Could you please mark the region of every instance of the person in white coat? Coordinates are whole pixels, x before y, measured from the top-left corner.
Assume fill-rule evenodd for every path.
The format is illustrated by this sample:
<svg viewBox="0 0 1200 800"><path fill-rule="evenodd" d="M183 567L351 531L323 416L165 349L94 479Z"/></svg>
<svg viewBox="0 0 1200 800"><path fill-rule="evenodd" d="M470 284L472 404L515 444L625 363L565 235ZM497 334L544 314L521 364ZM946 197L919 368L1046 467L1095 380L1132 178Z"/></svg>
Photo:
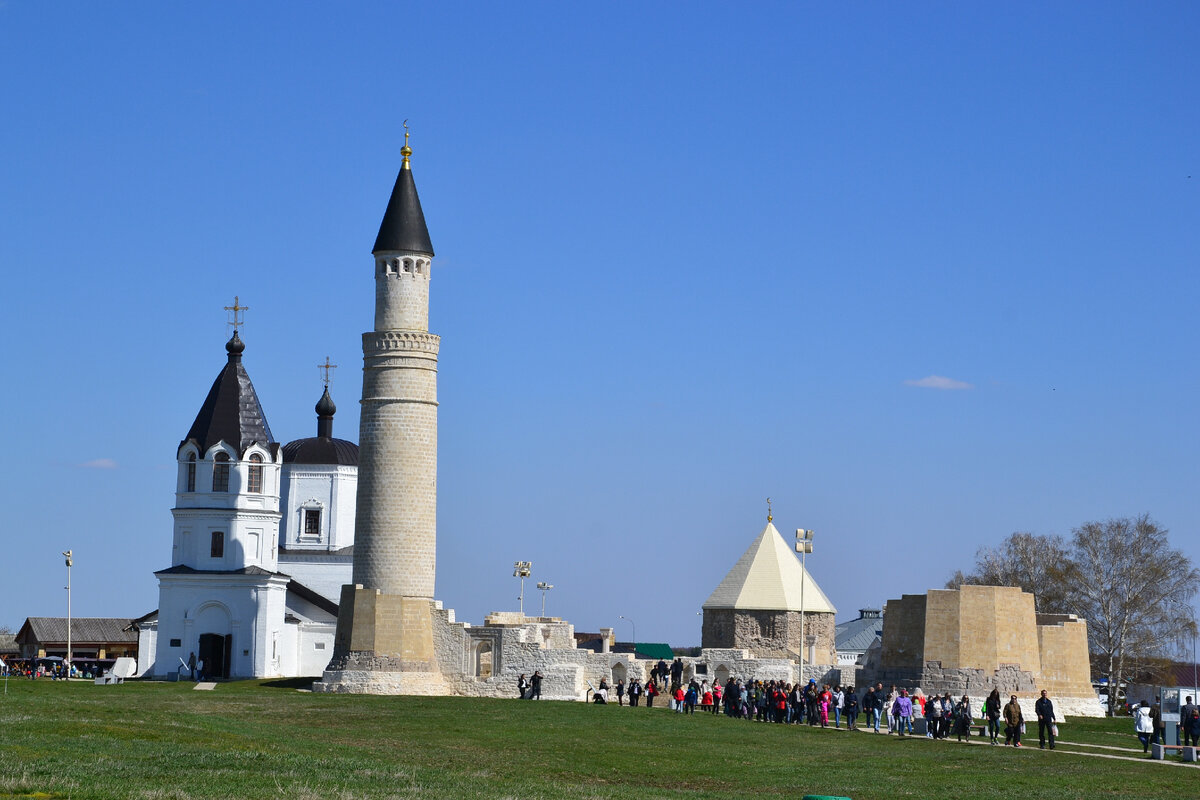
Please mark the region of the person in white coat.
<svg viewBox="0 0 1200 800"><path fill-rule="evenodd" d="M1135 731L1139 740L1143 746L1143 753L1148 752L1150 739L1154 729L1154 724L1151 713L1151 707L1148 701L1144 701L1134 708Z"/></svg>

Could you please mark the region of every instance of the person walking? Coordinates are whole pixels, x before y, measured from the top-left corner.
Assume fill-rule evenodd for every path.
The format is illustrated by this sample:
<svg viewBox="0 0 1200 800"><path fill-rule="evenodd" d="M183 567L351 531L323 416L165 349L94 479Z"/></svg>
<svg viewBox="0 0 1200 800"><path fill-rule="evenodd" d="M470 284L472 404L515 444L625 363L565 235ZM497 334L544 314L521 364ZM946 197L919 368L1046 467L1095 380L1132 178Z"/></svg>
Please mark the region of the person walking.
<svg viewBox="0 0 1200 800"><path fill-rule="evenodd" d="M535 671L531 680L531 688L530 699L539 700L541 699L541 691L543 676L539 671Z"/></svg>
<svg viewBox="0 0 1200 800"><path fill-rule="evenodd" d="M652 677L651 680L647 682L645 694L646 696L646 707L650 709L653 705L653 700L659 693L655 680Z"/></svg>
<svg viewBox="0 0 1200 800"><path fill-rule="evenodd" d="M844 691L844 709L848 726L848 730L857 730L857 719L859 715L859 702L857 695L853 686L849 686Z"/></svg>
<svg viewBox="0 0 1200 800"><path fill-rule="evenodd" d="M630 680L628 691L631 707L637 707L639 703L639 699L643 690L640 682L636 677Z"/></svg>
<svg viewBox="0 0 1200 800"><path fill-rule="evenodd" d="M892 716L899 731L899 736L904 737L906 728L911 734L911 718L913 707L911 699L908 697L907 690L902 689L894 701L892 709Z"/></svg>
<svg viewBox="0 0 1200 800"><path fill-rule="evenodd" d="M1016 747L1021 747L1021 727L1023 723L1023 715L1015 693L1011 698L1009 703L1005 706L1003 715L1006 725L1006 739L1005 746L1012 744Z"/></svg>
<svg viewBox="0 0 1200 800"><path fill-rule="evenodd" d="M993 745L998 745L999 726L999 721L1002 715L1002 711L1000 695L998 689L993 689L984 703L983 713L988 722L988 730L990 737L990 743Z"/></svg>
<svg viewBox="0 0 1200 800"><path fill-rule="evenodd" d="M832 693L835 728L840 728L840 722L845 706L845 693L841 685L836 685Z"/></svg>
<svg viewBox="0 0 1200 800"><path fill-rule="evenodd" d="M619 706L623 706L623 700L626 690L626 685L624 679L622 678L618 680L615 688L615 692L618 698L618 702Z"/></svg>
<svg viewBox="0 0 1200 800"><path fill-rule="evenodd" d="M1184 746L1196 746L1196 740L1192 737L1190 729L1190 721L1195 714L1198 708L1193 702L1193 696L1187 696L1185 704L1181 709L1180 718L1180 725L1182 734L1181 738Z"/></svg>
<svg viewBox="0 0 1200 800"><path fill-rule="evenodd" d="M521 673L517 682L519 695L519 699L527 699L529 684L525 673Z"/></svg>
<svg viewBox="0 0 1200 800"><path fill-rule="evenodd" d="M1048 696L1047 690L1042 690L1039 698L1035 704L1035 711L1038 722L1039 748L1045 750L1048 736L1050 750L1055 749L1055 736L1056 718L1053 703Z"/></svg>
<svg viewBox="0 0 1200 800"><path fill-rule="evenodd" d="M1135 731L1139 740L1143 746L1143 752L1145 753L1149 751L1150 738L1154 729L1152 714L1149 702L1144 700L1134 709Z"/></svg>
<svg viewBox="0 0 1200 800"><path fill-rule="evenodd" d="M1151 740L1151 744L1166 744L1165 737L1165 728L1166 722L1162 715L1161 697L1156 697L1155 702L1151 709L1151 716L1154 724L1154 728Z"/></svg>
<svg viewBox="0 0 1200 800"><path fill-rule="evenodd" d="M955 731L958 741L962 742L964 734L967 738L970 742L970 731L972 720L969 697L963 694L962 700L955 707L954 711L955 727Z"/></svg>

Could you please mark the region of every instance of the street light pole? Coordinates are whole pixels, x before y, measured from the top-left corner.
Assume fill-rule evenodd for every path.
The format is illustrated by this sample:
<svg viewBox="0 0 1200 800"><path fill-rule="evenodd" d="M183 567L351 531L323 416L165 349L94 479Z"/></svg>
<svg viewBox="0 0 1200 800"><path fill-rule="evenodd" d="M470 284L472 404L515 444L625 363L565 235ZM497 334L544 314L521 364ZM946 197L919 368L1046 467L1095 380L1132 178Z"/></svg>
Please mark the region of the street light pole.
<svg viewBox="0 0 1200 800"><path fill-rule="evenodd" d="M623 615L619 615L619 618L627 621L631 623L632 628L635 650L636 655L636 646L637 642L636 631L636 625L634 621L630 618Z"/></svg>
<svg viewBox="0 0 1200 800"><path fill-rule="evenodd" d="M805 630L806 617L805 594L805 589L807 573L806 566L806 555L813 551L813 530L797 529L795 551L801 554L802 564L801 603L801 638L800 683L804 684L805 649L809 646Z"/></svg>
<svg viewBox="0 0 1200 800"><path fill-rule="evenodd" d="M71 635L72 621L71 596L71 569L73 565L73 550L62 551L68 573L68 583L66 588L68 593L67 638L66 665L65 663L67 678L69 679L71 670L72 652L72 639Z"/></svg>
<svg viewBox="0 0 1200 800"><path fill-rule="evenodd" d="M537 588L542 591L542 598L541 617L545 618L545 611L546 595L548 591L554 588L554 585L546 582L538 582Z"/></svg>

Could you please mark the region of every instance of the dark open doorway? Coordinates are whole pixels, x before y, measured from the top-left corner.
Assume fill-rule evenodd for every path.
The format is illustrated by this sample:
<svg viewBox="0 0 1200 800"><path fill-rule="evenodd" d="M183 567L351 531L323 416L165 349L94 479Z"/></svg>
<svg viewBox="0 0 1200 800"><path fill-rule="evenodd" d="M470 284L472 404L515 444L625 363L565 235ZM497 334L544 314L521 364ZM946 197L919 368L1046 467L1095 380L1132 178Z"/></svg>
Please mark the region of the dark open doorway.
<svg viewBox="0 0 1200 800"><path fill-rule="evenodd" d="M204 661L204 673L206 678L228 678L230 673L230 662L232 647L232 636L213 633L204 633L199 636L199 650L198 657Z"/></svg>

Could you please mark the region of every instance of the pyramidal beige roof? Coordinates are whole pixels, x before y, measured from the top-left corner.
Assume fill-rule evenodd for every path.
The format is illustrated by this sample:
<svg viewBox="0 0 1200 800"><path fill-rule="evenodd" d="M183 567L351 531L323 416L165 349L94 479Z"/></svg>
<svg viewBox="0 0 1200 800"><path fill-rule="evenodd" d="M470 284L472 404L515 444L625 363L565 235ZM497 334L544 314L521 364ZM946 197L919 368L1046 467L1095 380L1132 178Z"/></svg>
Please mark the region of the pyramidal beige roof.
<svg viewBox="0 0 1200 800"><path fill-rule="evenodd" d="M807 575L800 561L772 523L768 521L767 525L701 607L707 609L776 610L836 613L836 610L811 575ZM804 598L803 609L801 603L801 590L802 578L804 585Z"/></svg>

